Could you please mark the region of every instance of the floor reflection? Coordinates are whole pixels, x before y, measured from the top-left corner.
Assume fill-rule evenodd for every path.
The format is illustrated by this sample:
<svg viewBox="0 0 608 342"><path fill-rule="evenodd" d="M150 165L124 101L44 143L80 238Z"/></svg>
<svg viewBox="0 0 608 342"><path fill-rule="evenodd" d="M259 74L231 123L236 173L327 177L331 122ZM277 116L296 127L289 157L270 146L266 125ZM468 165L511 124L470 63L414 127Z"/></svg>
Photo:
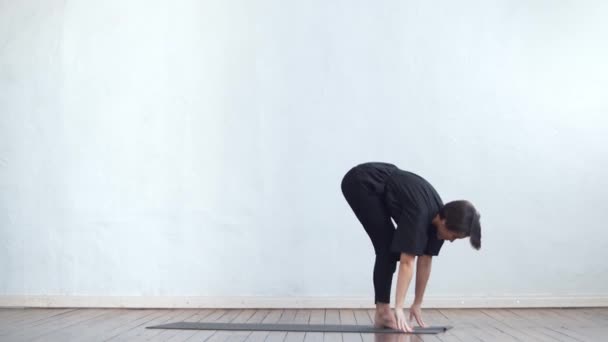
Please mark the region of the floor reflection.
<svg viewBox="0 0 608 342"><path fill-rule="evenodd" d="M418 339L416 335L414 335L403 333L376 333L374 337L374 342L407 342L418 341L421 339Z"/></svg>

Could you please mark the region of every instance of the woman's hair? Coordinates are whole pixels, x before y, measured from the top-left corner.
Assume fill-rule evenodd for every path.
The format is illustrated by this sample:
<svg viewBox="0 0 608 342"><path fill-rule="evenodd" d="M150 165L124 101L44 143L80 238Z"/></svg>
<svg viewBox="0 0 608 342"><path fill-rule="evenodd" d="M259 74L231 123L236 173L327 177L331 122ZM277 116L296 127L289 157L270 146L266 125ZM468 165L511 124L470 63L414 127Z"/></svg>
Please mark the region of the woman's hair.
<svg viewBox="0 0 608 342"><path fill-rule="evenodd" d="M464 237L470 237L470 244L477 250L479 250L481 246L481 236L480 215L472 204L465 200L458 200L447 203L440 209L439 214L440 218L446 220L446 227L451 231L459 233L464 233Z"/></svg>

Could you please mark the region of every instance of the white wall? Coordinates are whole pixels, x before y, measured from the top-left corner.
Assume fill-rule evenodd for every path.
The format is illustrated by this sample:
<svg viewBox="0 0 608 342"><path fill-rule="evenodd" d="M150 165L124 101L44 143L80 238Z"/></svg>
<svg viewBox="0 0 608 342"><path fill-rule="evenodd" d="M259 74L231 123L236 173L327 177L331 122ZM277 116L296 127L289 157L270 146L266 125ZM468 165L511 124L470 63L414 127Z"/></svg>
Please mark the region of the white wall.
<svg viewBox="0 0 608 342"><path fill-rule="evenodd" d="M340 177L354 164L369 160L388 161L427 177L446 201L465 197L476 204L482 215L482 250L476 253L465 240L446 244L435 263L426 298L470 299L476 297L608 297L608 230L605 223L608 157L608 26L606 1L247 1L0 1L0 299L34 296L265 296L297 298L348 297L373 305L373 247L340 193Z"/></svg>

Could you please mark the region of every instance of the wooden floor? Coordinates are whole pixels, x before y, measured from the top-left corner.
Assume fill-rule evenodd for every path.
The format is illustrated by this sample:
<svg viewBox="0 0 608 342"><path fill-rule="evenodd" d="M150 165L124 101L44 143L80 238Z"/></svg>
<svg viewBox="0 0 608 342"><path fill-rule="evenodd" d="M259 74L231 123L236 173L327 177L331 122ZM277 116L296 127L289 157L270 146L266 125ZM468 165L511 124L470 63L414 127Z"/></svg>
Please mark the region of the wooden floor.
<svg viewBox="0 0 608 342"><path fill-rule="evenodd" d="M239 310L235 309L184 309L166 310L144 309L41 309L1 308L0 313L0 341L195 341L218 342L392 342L427 341L608 341L608 308L562 309L434 309L422 310L427 325L451 325L455 327L446 333L433 335L378 334L303 332L277 332L162 330L144 328L148 326L181 321L196 322L285 323L316 324L348 324L371 325L375 310L325 309L312 310L282 309Z"/></svg>

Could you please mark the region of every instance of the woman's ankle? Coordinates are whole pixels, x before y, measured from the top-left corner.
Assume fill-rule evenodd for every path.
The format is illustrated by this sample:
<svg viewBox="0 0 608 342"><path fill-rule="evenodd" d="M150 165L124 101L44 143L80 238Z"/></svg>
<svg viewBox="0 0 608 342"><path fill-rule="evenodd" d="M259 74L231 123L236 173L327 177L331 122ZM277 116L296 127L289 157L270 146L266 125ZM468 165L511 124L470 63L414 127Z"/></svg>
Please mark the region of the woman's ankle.
<svg viewBox="0 0 608 342"><path fill-rule="evenodd" d="M390 303L383 303L380 302L376 303L376 311L379 313L386 313L390 312Z"/></svg>

